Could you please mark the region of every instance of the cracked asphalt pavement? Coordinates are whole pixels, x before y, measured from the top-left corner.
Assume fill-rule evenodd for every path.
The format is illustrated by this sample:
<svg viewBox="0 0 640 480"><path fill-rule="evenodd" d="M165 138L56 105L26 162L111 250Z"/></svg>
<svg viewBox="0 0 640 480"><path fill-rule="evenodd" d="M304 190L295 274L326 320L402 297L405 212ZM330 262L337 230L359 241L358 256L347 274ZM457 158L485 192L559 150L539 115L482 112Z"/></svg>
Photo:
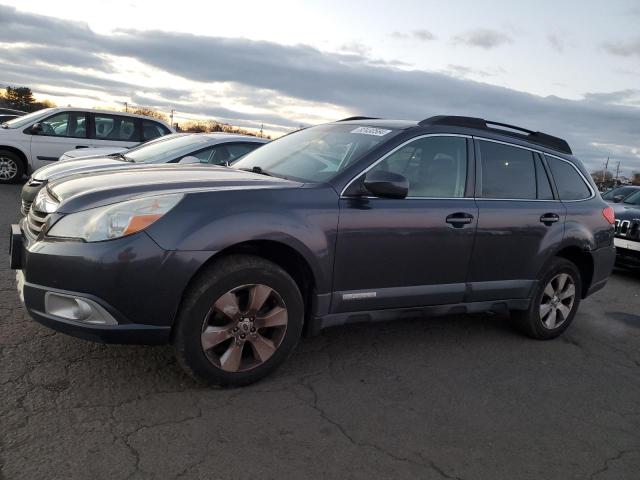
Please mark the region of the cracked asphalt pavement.
<svg viewBox="0 0 640 480"><path fill-rule="evenodd" d="M572 328L558 340L543 342L528 339L513 331L506 316L463 316L356 325L328 330L316 337L302 340L293 356L271 377L253 386L231 390L205 388L186 377L176 364L170 347L105 346L58 334L30 320L20 304L6 255L0 265L0 479L221 479L380 478L461 479L640 479L640 275L617 270L605 289L583 303ZM8 225L16 220L20 186L2 185L0 191L0 250L7 252Z"/></svg>

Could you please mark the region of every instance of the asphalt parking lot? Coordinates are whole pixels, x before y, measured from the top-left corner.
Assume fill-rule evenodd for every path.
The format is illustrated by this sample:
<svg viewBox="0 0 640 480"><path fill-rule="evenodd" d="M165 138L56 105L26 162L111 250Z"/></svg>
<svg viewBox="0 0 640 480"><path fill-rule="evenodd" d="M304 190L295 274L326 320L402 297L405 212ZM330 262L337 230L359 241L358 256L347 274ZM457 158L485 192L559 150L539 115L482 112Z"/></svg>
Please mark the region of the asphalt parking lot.
<svg viewBox="0 0 640 480"><path fill-rule="evenodd" d="M12 479L293 478L537 479L640 479L640 275L618 270L605 289L583 303L573 326L559 340L544 342L530 340L513 331L506 316L462 316L330 329L317 337L303 340L287 363L271 377L253 386L234 390L206 389L185 376L176 364L170 347L103 346L54 333L29 319L20 304L6 256L0 263L0 479ZM19 186L0 186L0 234L17 218ZM0 250L5 256L8 234L0 235Z"/></svg>

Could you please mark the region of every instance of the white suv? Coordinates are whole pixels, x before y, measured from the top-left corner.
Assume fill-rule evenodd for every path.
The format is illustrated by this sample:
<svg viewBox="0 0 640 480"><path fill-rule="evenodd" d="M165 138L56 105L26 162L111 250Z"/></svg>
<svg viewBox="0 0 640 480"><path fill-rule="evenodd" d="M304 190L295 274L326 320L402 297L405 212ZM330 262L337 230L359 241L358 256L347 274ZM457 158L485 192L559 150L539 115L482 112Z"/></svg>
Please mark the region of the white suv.
<svg viewBox="0 0 640 480"><path fill-rule="evenodd" d="M80 149L96 147L129 147L173 132L172 128L162 121L139 115L125 113L72 108L50 108L31 113L0 124L0 183L10 183L21 179L23 175L58 160L63 153L71 149Z"/></svg>

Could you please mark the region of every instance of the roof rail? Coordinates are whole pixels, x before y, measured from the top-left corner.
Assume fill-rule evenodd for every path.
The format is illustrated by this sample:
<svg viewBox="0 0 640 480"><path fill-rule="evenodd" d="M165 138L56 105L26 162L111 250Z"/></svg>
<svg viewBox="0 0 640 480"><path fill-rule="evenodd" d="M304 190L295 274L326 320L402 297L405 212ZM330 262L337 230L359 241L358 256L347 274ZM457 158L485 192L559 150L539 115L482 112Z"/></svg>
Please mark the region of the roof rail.
<svg viewBox="0 0 640 480"><path fill-rule="evenodd" d="M566 140L543 133L508 124L486 120L481 118L458 116L441 116L429 117L419 122L419 126L444 125L478 129L492 131L522 139L568 154L572 154L572 150ZM496 128L491 126L503 127L505 128Z"/></svg>
<svg viewBox="0 0 640 480"><path fill-rule="evenodd" d="M336 121L339 122L347 121L364 120L375 120L380 119L376 117L356 116L352 116L354 117L349 117L338 120Z"/></svg>

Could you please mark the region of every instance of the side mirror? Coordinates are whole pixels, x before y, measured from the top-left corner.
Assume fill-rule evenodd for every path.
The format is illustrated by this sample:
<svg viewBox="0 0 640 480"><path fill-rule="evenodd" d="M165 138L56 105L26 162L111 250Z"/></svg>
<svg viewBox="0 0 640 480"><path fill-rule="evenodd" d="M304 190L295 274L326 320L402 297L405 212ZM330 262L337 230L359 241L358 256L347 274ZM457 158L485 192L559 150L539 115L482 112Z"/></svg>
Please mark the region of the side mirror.
<svg viewBox="0 0 640 480"><path fill-rule="evenodd" d="M185 156L177 163L182 164L191 164L202 163L200 159L194 156Z"/></svg>
<svg viewBox="0 0 640 480"><path fill-rule="evenodd" d="M620 203L624 200L625 196L621 195L617 195L613 197L613 202L616 203Z"/></svg>
<svg viewBox="0 0 640 480"><path fill-rule="evenodd" d="M36 134L34 135L40 134L43 132L43 128L41 122L40 124L39 122L32 125L29 131L32 134Z"/></svg>
<svg viewBox="0 0 640 480"><path fill-rule="evenodd" d="M407 196L409 188L409 182L405 177L399 174L391 172L377 170L367 173L364 180L364 186L367 191L378 197L401 199Z"/></svg>

